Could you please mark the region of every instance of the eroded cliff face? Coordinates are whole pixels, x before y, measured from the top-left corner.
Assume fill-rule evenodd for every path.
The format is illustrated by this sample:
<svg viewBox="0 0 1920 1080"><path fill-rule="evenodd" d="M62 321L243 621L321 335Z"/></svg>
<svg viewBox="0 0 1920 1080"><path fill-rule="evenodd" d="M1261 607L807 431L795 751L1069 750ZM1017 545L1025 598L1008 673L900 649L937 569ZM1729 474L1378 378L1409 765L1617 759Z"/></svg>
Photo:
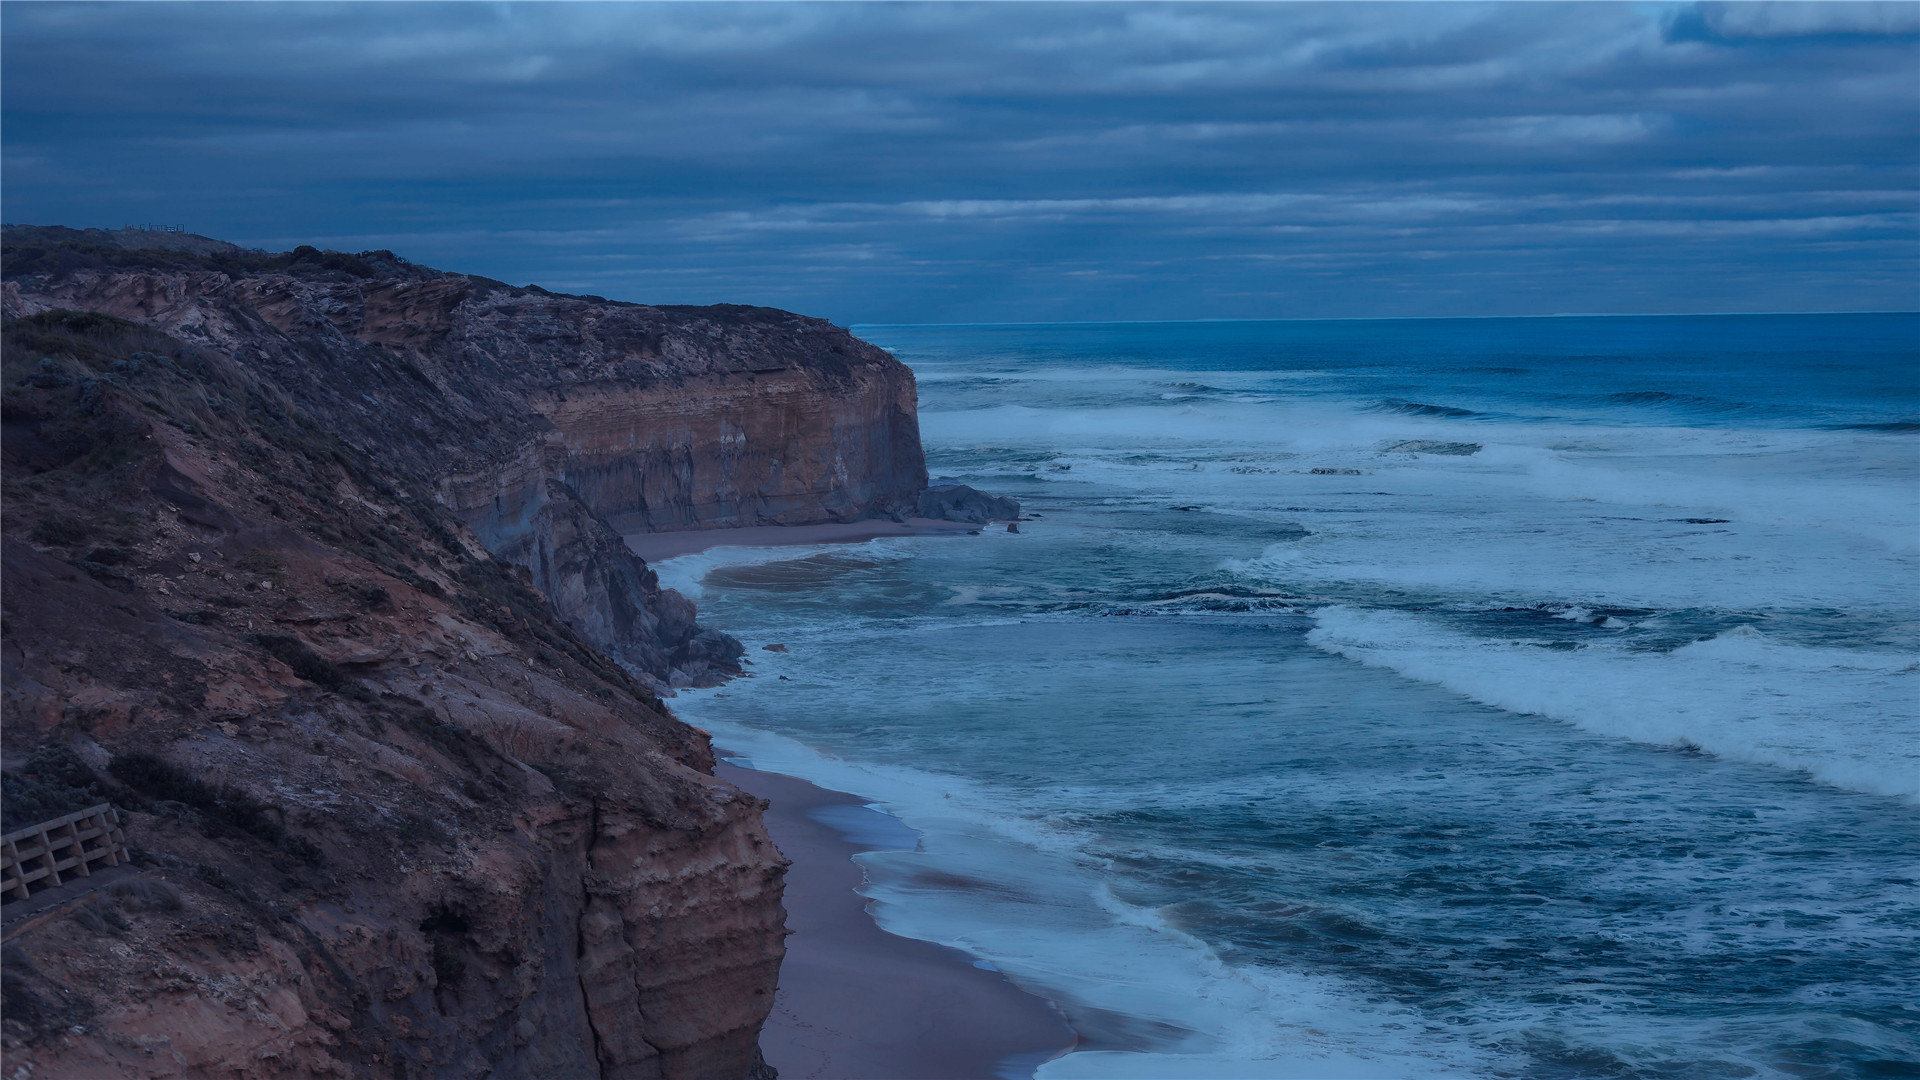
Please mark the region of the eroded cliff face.
<svg viewBox="0 0 1920 1080"><path fill-rule="evenodd" d="M13 317L54 308L109 313L237 358L331 425L344 442L429 485L491 552L527 568L563 617L652 685L708 680L733 670L723 642L698 637L678 600L662 599L651 574L619 549L618 533L697 527L808 523L912 511L926 481L911 373L890 355L823 321L760 307L659 308L557 295L414 266L383 252L351 256L311 250L272 258L192 237L206 251L128 252L99 246L124 234L15 228L6 284L5 307Z"/></svg>
<svg viewBox="0 0 1920 1080"><path fill-rule="evenodd" d="M918 441L915 390L911 375L896 363L874 360L850 364L834 375L820 367L782 368L738 373L696 395L683 386L601 383L536 397L534 404L552 424L565 454L565 480L623 532L854 520L878 511L910 512L916 493L927 484Z"/></svg>
<svg viewBox="0 0 1920 1080"><path fill-rule="evenodd" d="M628 552L608 517L659 526L845 517L895 508L923 485L909 379L890 359L819 321L743 308L682 312L565 298L415 268L386 256L257 255L203 241L177 251L117 251L68 232L9 230L5 289L3 694L8 828L101 800L123 808L138 864L61 904L6 924L4 1070L39 1077L745 1077L761 1072L756 1042L783 955L782 861L760 827L760 803L712 777L706 736L673 719L656 696L666 685L735 671L740 650Z"/></svg>

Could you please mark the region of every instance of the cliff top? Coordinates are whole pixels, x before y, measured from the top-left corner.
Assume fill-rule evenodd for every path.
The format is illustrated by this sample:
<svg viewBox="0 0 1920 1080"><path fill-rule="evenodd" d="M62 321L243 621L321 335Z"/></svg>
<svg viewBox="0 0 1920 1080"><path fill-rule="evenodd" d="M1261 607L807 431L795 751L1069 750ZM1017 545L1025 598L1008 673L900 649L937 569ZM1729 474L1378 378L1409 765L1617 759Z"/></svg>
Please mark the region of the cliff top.
<svg viewBox="0 0 1920 1080"><path fill-rule="evenodd" d="M143 229L76 229L64 226L8 224L0 227L0 279L58 278L86 271L217 272L235 281L278 274L309 281L459 281L486 292L499 291L512 298L533 297L663 313L722 326L791 323L838 329L828 320L770 307L729 303L706 305L652 305L608 299L598 295L555 292L534 284L515 286L487 277L439 270L414 263L384 248L350 253L301 245L287 252L268 252L197 234Z"/></svg>
<svg viewBox="0 0 1920 1080"><path fill-rule="evenodd" d="M58 309L106 313L239 358L327 420L350 443L417 474L463 472L495 465L542 423L529 402L556 399L590 386L675 389L709 378L755 379L776 373L830 394L881 374L910 384L911 376L892 356L824 320L769 308L734 305L660 307L567 295L419 266L387 251L335 252L304 246L275 255L188 234L14 225L0 231L0 312L13 319Z"/></svg>

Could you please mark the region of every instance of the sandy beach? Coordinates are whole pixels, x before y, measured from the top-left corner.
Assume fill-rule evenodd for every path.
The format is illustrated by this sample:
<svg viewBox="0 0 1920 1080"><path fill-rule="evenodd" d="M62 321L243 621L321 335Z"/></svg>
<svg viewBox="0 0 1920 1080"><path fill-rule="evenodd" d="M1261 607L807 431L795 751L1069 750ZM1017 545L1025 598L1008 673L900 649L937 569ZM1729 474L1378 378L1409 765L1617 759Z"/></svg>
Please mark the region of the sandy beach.
<svg viewBox="0 0 1920 1080"><path fill-rule="evenodd" d="M760 1039L766 1059L787 1080L960 1080L1029 1075L1036 1065L1073 1045L1074 1036L1048 1003L1017 988L1001 975L975 967L966 953L884 932L865 911L865 900L854 891L864 876L852 857L863 849L830 821L853 812L871 814L855 796L825 790L781 774L746 769L722 763L715 772L724 779L772 803L765 816L769 833L793 864L787 873L785 898L790 934L774 1006ZM911 842L911 832L875 813L874 826L899 829L902 841Z"/></svg>
<svg viewBox="0 0 1920 1080"><path fill-rule="evenodd" d="M979 524L922 518L909 518L902 522L880 519L798 526L763 526L625 534L624 539L632 552L650 562L696 553L715 547L764 547L864 541L892 537L965 535L987 527ZM992 528L1005 528L1004 524L995 524Z"/></svg>

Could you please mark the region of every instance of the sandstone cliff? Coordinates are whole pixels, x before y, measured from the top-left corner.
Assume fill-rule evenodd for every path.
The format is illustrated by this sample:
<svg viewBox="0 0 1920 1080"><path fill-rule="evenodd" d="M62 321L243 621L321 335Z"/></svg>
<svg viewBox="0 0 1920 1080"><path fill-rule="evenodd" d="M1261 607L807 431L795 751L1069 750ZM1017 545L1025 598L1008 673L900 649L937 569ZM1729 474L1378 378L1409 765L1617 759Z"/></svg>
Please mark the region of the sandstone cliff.
<svg viewBox="0 0 1920 1080"><path fill-rule="evenodd" d="M696 623L694 609L627 551L616 529L839 519L906 508L924 483L909 374L888 356L819 321L760 309L660 309L566 297L423 269L381 253L260 255L195 237L164 250L126 247L125 235L8 229L5 248L3 696L7 827L97 800L122 807L139 864L80 898L6 923L4 1068L34 1076L741 1077L761 1071L756 1042L782 957L781 868L752 799L713 778L705 735L673 719L656 695L669 685L738 671L739 644Z"/></svg>
<svg viewBox="0 0 1920 1080"><path fill-rule="evenodd" d="M564 618L647 682L697 679L732 668L722 640L699 640L683 603L659 599L651 574L620 552L616 533L678 528L844 521L881 513L912 512L927 478L919 440L913 375L888 354L823 321L761 307L658 308L572 297L414 266L382 251L351 256L306 248L274 257L194 236L173 240L185 250L128 250L116 244L153 241L156 235L12 227L3 306L9 317L60 308L113 314L233 358L261 374L383 467L425 482L493 554L527 568Z"/></svg>

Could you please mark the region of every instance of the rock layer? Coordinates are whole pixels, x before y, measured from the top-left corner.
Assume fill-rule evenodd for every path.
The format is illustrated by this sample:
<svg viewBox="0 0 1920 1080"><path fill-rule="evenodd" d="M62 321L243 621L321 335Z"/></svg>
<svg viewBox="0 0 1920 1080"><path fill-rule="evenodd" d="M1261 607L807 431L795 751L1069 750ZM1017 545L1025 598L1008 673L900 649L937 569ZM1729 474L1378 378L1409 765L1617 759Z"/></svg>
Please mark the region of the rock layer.
<svg viewBox="0 0 1920 1080"><path fill-rule="evenodd" d="M910 371L886 354L823 323L760 309L706 309L726 340L724 368L708 356L701 386L684 380L600 381L536 395L534 405L553 426L568 484L622 532L841 521L909 508L926 481L916 419L916 391ZM809 358L804 365L778 359L792 354ZM778 332L778 345L762 335Z"/></svg>
<svg viewBox="0 0 1920 1080"><path fill-rule="evenodd" d="M758 802L714 778L706 736L673 719L656 695L668 685L738 672L739 643L697 625L694 608L627 551L616 528L822 521L907 509L924 483L909 374L887 355L820 321L756 308L662 309L561 296L417 268L385 253L264 255L193 237L162 250L127 247L125 235L9 228L5 256L4 738L7 825L98 800L122 807L139 859L130 875L8 924L4 1070L39 1077L740 1077L762 1074L756 1043L782 956L781 859L764 835Z"/></svg>

